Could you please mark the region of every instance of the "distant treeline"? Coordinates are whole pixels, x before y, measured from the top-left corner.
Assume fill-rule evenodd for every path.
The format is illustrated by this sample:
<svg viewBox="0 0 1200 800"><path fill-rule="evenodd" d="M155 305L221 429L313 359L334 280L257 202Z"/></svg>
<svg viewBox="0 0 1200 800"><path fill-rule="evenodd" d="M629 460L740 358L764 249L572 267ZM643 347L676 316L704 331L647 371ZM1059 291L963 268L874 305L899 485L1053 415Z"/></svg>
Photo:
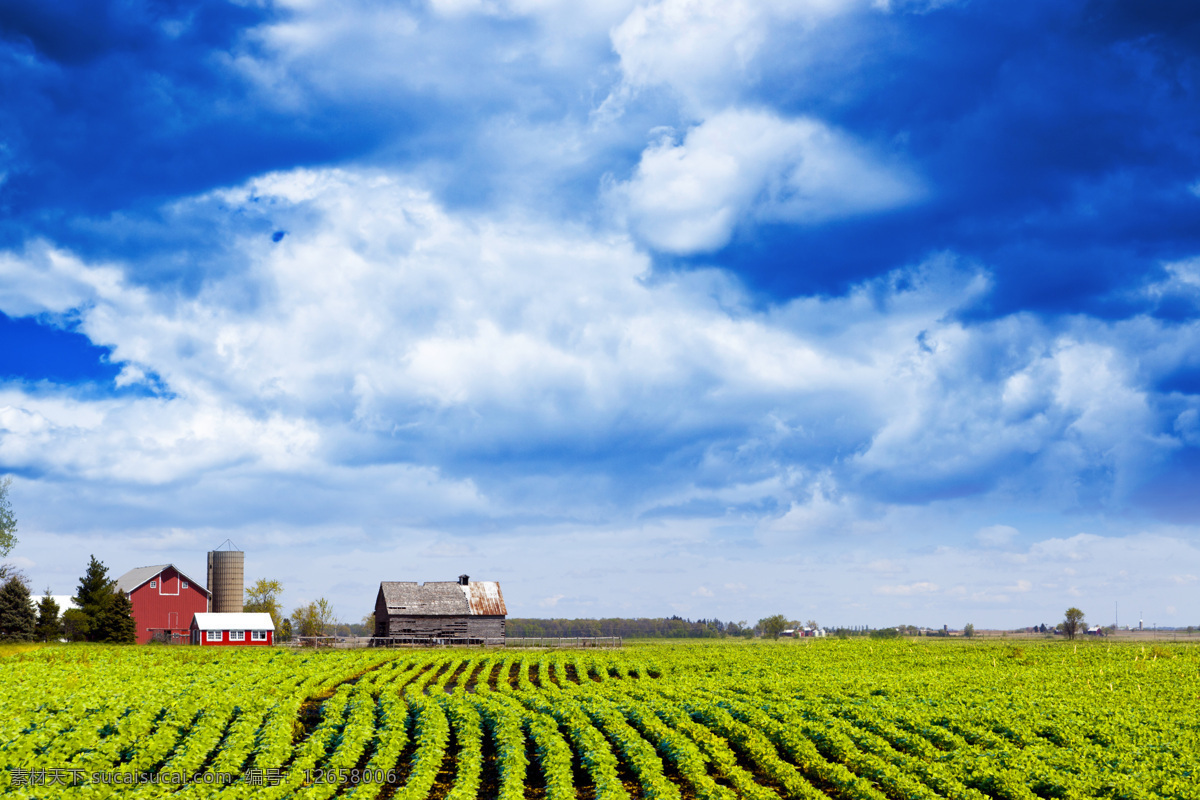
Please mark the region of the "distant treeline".
<svg viewBox="0 0 1200 800"><path fill-rule="evenodd" d="M753 627L747 627L745 622L723 622L719 620L691 620L676 616L667 618L641 618L633 619L619 618L597 619L530 619L510 618L506 620L506 635L510 637L600 637L619 636L625 638L719 638L725 636L753 636Z"/></svg>

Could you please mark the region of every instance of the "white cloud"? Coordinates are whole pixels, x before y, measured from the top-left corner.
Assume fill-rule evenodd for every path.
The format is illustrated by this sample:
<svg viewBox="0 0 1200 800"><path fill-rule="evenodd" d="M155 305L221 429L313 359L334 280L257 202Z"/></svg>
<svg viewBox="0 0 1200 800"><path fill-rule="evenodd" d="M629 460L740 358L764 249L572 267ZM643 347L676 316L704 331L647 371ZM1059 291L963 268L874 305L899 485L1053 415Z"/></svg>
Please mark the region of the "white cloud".
<svg viewBox="0 0 1200 800"><path fill-rule="evenodd" d="M132 391L98 397L71 388L0 385L0 461L37 478L20 483L41 525L62 531L102 529L87 508L117 509L105 524L123 540L157 540L165 528L197 531L218 543L233 527L273 543L261 526L286 525L288 539L366 542L407 535L426 569L475 559L492 569L490 545L474 549L442 538L452 531L505 528L525 550L567 520L575 543L608 540L608 526L629 526L622 550L686 574L662 595L677 605L702 586L717 595L693 612L750 616L801 572L833 570L822 595L846 618L864 597L938 607L947 584L995 611L1043 618L1064 601L1086 602L1147 583L1147 558L1167 558L1181 577L1200 573L1187 532L1141 539L1093 535L1054 539L1042 525L1039 544L1017 550L1017 540L1040 535L1021 516L1075 508L1096 463L1106 467L1095 494L1117 505L1157 456L1178 446L1189 418L1178 405L1159 411L1145 386L1196 344L1195 326L1070 320L1054 328L1024 314L968 326L953 312L988 292L987 272L947 254L854 287L842 297L807 297L755 308L729 276L715 271L654 275L648 257L626 236L516 215L450 212L411 179L364 171L297 170L181 202L171 212L184 221L217 223L247 268L211 276L191 295L132 281L137 264L91 264L46 242L0 256L5 277L0 311L77 317L80 332L112 350L126 387L163 386L158 397ZM599 613L605 601L539 577L528 584L527 604L561 594L568 613ZM928 529L931 542L967 545L962 531L999 550L940 548L914 555L893 544ZM954 519L957 495L983 504L978 518ZM880 575L921 576L926 580L876 587ZM652 544L635 520L663 519ZM1055 588L1066 563L1075 568L1070 589ZM262 231L289 230L277 245ZM1106 568L1129 565L1128 577Z"/></svg>
<svg viewBox="0 0 1200 800"><path fill-rule="evenodd" d="M688 131L682 143L665 138L646 150L631 180L613 188L613 197L629 216L633 228L656 249L680 254L714 250L728 242L737 224L747 219L807 224L894 207L910 201L919 193L915 181L900 170L885 166L843 134L811 118L785 120L768 111L726 109Z"/></svg>
<svg viewBox="0 0 1200 800"><path fill-rule="evenodd" d="M975 535L975 540L985 547L1003 547L1009 545L1019 533L1017 529L1004 525L993 525L980 529Z"/></svg>
<svg viewBox="0 0 1200 800"><path fill-rule="evenodd" d="M135 483L162 484L195 477L209 470L242 467L251 462L264 471L285 473L310 468L320 435L311 422L274 413L258 416L234 405L225 405L214 398L192 399L82 400L64 396L26 395L16 390L0 390L0 459L10 465L39 470L83 480L112 480Z"/></svg>
<svg viewBox="0 0 1200 800"><path fill-rule="evenodd" d="M370 171L294 170L175 204L172 215L186 221L243 219L225 235L248 264L242 272L213 276L192 296L130 283L121 264L91 265L44 242L0 257L7 280L0 306L7 314L77 314L79 331L112 351L123 386L161 385L169 395L94 399L8 387L0 401L0 453L14 466L99 479L160 484L231 468L299 475L360 458L418 462L439 476L455 460L612 445L613 437L631 436L655 445L650 462L689 442L704 441L703 477L669 473L628 507L639 513L711 502L730 509L769 500L780 512L754 521L759 534L790 542L797 535L875 535L882 531L873 502L895 497L976 496L1003 489L1058 507L1078 502L1076 476L1100 463L1109 467L1092 491L1119 501L1134 489L1147 464L1179 445L1179 438L1153 433L1159 422L1135 363L1166 371L1200 338L1194 325L1162 330L1143 320L1109 324L1084 320L1050 331L1036 317L1016 316L967 327L952 312L988 292L987 274L945 255L858 286L841 298L801 298L756 310L728 276L712 270L653 277L647 257L626 237L511 215L451 214L413 181ZM267 222L290 231L277 245L261 232ZM1191 435L1187 410L1176 415L1177 437ZM510 480L497 463L485 493ZM995 352L1011 353L1002 364L988 362Z"/></svg>
<svg viewBox="0 0 1200 800"><path fill-rule="evenodd" d="M0 306L9 316L56 315L78 308L96 298L110 298L122 295L136 303L145 299L141 293L125 285L121 269L117 266L101 264L88 265L73 255L42 241L27 243L23 253L0 252Z"/></svg>
<svg viewBox="0 0 1200 800"><path fill-rule="evenodd" d="M669 88L692 112L704 116L735 101L744 85L755 82L756 58L773 34L784 37L792 48L802 47L803 36L824 20L864 5L856 0L765 0L757 3L744 0L659 0L638 5L612 32L612 46L619 56L625 91L661 86Z"/></svg>
<svg viewBox="0 0 1200 800"><path fill-rule="evenodd" d="M890 585L880 586L875 589L875 593L880 595L897 596L902 596L902 597L935 593L939 591L939 586L931 582L923 581L909 584Z"/></svg>
<svg viewBox="0 0 1200 800"><path fill-rule="evenodd" d="M885 12L904 12L920 14L928 13L937 9L959 3L962 0L872 0L872 7Z"/></svg>
<svg viewBox="0 0 1200 800"><path fill-rule="evenodd" d="M382 175L298 170L182 203L175 211L202 217L216 203L247 215L268 214L291 231L277 246L260 234L230 233L251 263L247 273L210 281L193 297L128 286L114 266L91 267L46 246L4 260L14 286L1 306L10 314L46 310L48 298L70 297L80 315L79 331L112 350L124 386L157 375L171 396L86 401L8 391L1 451L15 464L134 481L171 481L189 473L257 460L265 469L306 470L339 449L378 437L434 442L460 450L567 440L620 425L634 431L699 430L725 424L731 414L766 414L777 400L853 393L868 376L862 369L755 314L729 311L744 302L731 284L714 298L712 277L701 272L654 284L643 281L649 262L625 239L516 220L453 217L413 186ZM229 302L248 283L258 305Z"/></svg>

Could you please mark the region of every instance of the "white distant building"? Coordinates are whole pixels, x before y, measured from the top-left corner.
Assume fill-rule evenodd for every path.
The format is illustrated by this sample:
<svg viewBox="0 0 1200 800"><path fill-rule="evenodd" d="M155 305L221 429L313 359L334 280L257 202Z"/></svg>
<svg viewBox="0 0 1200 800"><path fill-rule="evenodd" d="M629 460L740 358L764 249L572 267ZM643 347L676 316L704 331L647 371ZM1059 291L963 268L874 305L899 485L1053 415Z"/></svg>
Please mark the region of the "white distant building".
<svg viewBox="0 0 1200 800"><path fill-rule="evenodd" d="M78 610L80 608L74 601L72 596L56 595L51 595L51 597L58 605L60 615L69 609L74 609ZM40 596L31 596L31 603L36 610L44 595Z"/></svg>

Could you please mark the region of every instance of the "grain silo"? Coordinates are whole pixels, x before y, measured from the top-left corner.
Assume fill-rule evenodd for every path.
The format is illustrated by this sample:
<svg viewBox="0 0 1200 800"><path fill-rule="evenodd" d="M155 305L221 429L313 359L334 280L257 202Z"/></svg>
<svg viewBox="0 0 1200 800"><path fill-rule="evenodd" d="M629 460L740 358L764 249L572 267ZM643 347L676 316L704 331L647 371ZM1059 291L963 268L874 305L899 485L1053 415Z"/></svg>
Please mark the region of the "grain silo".
<svg viewBox="0 0 1200 800"><path fill-rule="evenodd" d="M208 553L207 564L207 587L210 593L210 611L217 613L239 613L243 611L244 577L244 553L236 548L229 539L218 548Z"/></svg>

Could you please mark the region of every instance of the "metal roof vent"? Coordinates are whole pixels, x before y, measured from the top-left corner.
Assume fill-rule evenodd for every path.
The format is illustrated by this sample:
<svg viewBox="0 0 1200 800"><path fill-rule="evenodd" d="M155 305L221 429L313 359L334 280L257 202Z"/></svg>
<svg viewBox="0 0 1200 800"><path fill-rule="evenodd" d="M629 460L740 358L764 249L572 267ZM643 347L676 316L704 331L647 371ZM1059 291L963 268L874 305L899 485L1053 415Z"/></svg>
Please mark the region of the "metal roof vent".
<svg viewBox="0 0 1200 800"><path fill-rule="evenodd" d="M467 586L469 582L469 576L465 574L459 575L458 581L459 585Z"/></svg>

